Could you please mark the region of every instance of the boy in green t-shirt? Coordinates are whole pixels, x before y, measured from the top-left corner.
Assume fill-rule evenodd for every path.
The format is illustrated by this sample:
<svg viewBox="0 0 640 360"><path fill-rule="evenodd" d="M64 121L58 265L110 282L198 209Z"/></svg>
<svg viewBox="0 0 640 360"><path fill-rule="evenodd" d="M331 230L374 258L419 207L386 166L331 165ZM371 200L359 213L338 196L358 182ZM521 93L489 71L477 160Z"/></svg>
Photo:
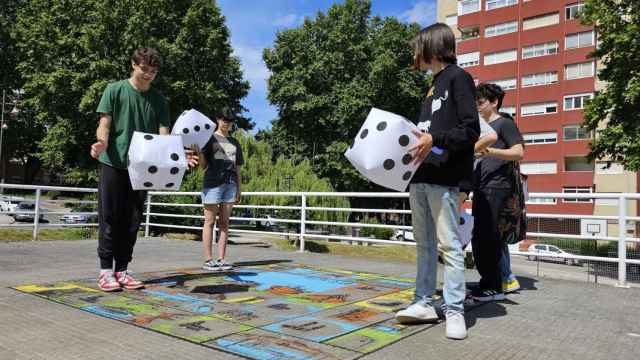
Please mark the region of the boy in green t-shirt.
<svg viewBox="0 0 640 360"><path fill-rule="evenodd" d="M99 160L98 214L99 234L98 256L100 261L99 287L105 291L114 291L122 289L138 289L143 287L143 283L133 278L127 269L132 255L142 217L146 191L133 191L129 178L127 167L127 154L134 131L166 135L170 133L167 100L150 85L155 78L162 63L161 57L157 50L152 48L139 48L133 54L131 60L132 70L130 78L109 84L102 95L97 111L99 115L99 125L96 132L97 142L91 146L91 156ZM197 164L197 158L188 152L190 166Z"/></svg>

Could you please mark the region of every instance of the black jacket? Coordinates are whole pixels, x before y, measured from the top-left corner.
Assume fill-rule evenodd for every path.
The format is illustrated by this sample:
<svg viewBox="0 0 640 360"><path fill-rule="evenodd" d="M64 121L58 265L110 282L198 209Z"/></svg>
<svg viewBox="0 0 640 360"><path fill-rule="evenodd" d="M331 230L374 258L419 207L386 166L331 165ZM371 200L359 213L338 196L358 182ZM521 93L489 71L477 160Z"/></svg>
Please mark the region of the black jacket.
<svg viewBox="0 0 640 360"><path fill-rule="evenodd" d="M430 152L412 179L411 183L427 183L448 186L457 186L461 180L470 177L473 169L473 155L474 144L478 140L480 131L477 108L475 98L475 85L471 76L456 65L449 65L434 76L432 87L422 104L417 126L424 132L429 132L433 138L434 151Z"/></svg>

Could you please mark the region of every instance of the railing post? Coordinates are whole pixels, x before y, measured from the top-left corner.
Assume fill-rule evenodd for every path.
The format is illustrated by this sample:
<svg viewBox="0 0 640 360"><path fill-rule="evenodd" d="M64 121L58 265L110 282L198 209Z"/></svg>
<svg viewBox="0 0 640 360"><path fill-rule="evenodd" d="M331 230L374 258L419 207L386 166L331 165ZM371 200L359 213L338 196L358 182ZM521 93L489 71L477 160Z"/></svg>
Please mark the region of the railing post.
<svg viewBox="0 0 640 360"><path fill-rule="evenodd" d="M40 206L41 189L37 188L39 189L36 189L36 196L34 210L34 225L32 239L34 241L38 240L39 222L40 211L39 204Z"/></svg>
<svg viewBox="0 0 640 360"><path fill-rule="evenodd" d="M145 231L145 238L149 237L149 228L150 216L150 212L151 204L150 206L151 200L151 195L148 191L147 194L146 212Z"/></svg>
<svg viewBox="0 0 640 360"><path fill-rule="evenodd" d="M304 194L302 195L301 204L301 215L300 220L301 218L300 227L300 234L299 238L300 242L300 252L304 252L305 250L305 240L304 235L306 230L306 226L305 222L306 218L306 195Z"/></svg>
<svg viewBox="0 0 640 360"><path fill-rule="evenodd" d="M629 287L626 283L626 198L623 194L619 197L618 232L619 230L618 239L618 283L615 285L618 287Z"/></svg>

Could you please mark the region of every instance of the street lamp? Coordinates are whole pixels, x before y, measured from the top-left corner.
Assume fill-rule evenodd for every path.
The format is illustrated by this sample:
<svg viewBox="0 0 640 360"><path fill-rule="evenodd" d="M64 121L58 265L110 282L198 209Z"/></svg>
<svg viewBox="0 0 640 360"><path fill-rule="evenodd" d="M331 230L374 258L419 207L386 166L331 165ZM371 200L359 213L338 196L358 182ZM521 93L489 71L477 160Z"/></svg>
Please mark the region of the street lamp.
<svg viewBox="0 0 640 360"><path fill-rule="evenodd" d="M3 89L2 98L2 109L0 119L0 158L1 166L0 183L4 184L5 180L4 178L5 172L4 162L2 156L3 135L4 131L9 127L5 122L5 112L6 94L6 90ZM14 100L14 106L10 113L11 116L13 117L17 116L20 112L17 106L17 102ZM0 188L0 191L2 191L2 188Z"/></svg>

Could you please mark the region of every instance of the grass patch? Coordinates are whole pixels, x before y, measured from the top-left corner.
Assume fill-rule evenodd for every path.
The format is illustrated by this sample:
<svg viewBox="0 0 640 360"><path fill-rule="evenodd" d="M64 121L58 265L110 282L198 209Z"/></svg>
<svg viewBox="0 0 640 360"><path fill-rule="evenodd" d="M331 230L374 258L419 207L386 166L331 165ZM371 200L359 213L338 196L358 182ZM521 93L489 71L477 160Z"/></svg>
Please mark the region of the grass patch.
<svg viewBox="0 0 640 360"><path fill-rule="evenodd" d="M168 232L170 233L165 233L161 236L167 239L176 240L198 241L200 241L200 235L191 233L174 233Z"/></svg>
<svg viewBox="0 0 640 360"><path fill-rule="evenodd" d="M411 246L391 245L378 246L352 245L328 242L322 242L305 240L305 249L310 252L325 253L355 257L361 257L394 261L413 263L416 261L416 252L415 247ZM274 243L277 248L285 250L298 250L292 241L281 239Z"/></svg>
<svg viewBox="0 0 640 360"><path fill-rule="evenodd" d="M77 228L55 229L40 229L38 233L38 240L46 241L61 240L78 240L97 239L97 228L83 228L79 227ZM31 241L33 232L32 229L0 229L0 241Z"/></svg>

